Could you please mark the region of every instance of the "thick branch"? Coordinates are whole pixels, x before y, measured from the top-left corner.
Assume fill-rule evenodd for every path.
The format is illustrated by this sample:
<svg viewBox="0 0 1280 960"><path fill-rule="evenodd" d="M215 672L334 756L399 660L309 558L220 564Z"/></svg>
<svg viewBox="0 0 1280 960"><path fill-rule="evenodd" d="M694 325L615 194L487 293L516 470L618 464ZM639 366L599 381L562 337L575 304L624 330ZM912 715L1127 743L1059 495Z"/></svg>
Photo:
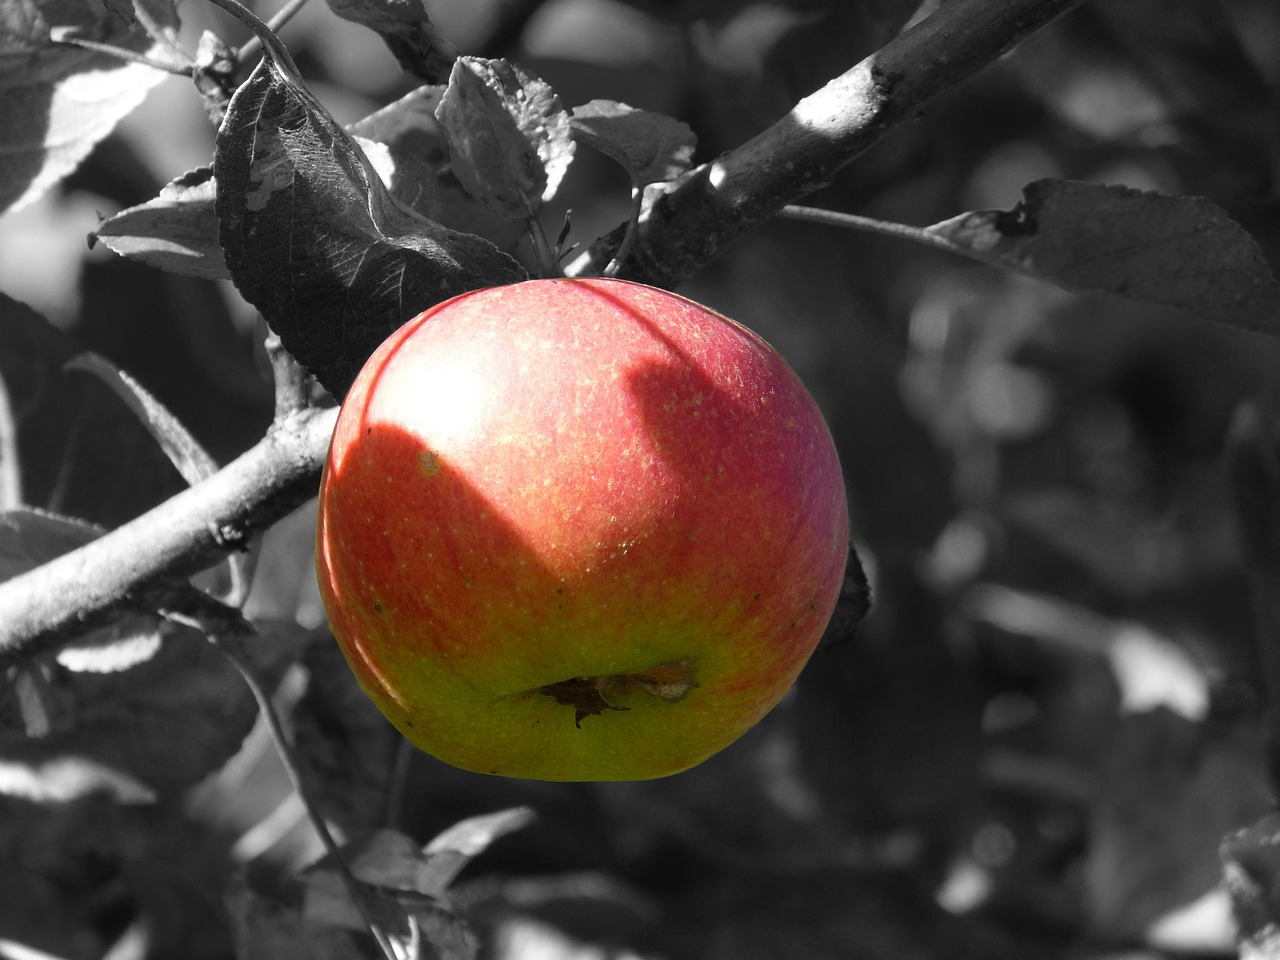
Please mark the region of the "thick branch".
<svg viewBox="0 0 1280 960"><path fill-rule="evenodd" d="M314 495L337 411L307 409L276 424L259 443L217 473L95 541L17 577L0 583L0 667L26 656L53 648L124 610L152 604L176 579L188 576L225 556L228 550L245 545L252 535Z"/></svg>
<svg viewBox="0 0 1280 960"><path fill-rule="evenodd" d="M650 188L643 217L633 247L619 275L671 289L715 259L738 237L777 214L782 208L829 184L837 172L903 120L913 117L931 99L971 77L1042 26L1078 4L1081 0L952 0L844 74L799 102L789 114L742 146L668 184ZM569 272L575 275L600 273L619 244L623 228L616 229L575 262Z"/></svg>

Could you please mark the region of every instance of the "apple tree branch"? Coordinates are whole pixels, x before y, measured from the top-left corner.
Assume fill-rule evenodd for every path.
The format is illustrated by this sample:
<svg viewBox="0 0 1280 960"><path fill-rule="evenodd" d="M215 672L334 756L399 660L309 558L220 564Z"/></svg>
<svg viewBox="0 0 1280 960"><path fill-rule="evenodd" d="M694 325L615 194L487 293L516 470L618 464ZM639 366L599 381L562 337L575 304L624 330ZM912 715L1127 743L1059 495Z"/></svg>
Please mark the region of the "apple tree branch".
<svg viewBox="0 0 1280 960"><path fill-rule="evenodd" d="M1042 26L1081 0L951 0L873 55L800 102L787 116L742 146L656 190L646 199L646 212L621 275L665 287L672 287L720 256L736 238L827 183L843 167L931 99L971 77ZM217 473L95 541L0 584L0 667L48 650L126 610L159 606L173 585L246 543L250 536L314 496L337 412L302 406L300 385L293 384L278 402L279 417L261 441ZM620 228L582 255L572 273L598 273L609 261L621 235Z"/></svg>
<svg viewBox="0 0 1280 960"><path fill-rule="evenodd" d="M646 193L644 210L632 246L618 276L671 289L721 255L740 236L778 214L782 208L829 184L837 172L904 120L912 118L931 100L971 77L1046 24L1079 4L1082 0L950 0L870 56L796 104L788 114L743 145L669 183L653 185ZM596 275L607 265L622 239L625 224L599 240L568 268L571 275Z"/></svg>

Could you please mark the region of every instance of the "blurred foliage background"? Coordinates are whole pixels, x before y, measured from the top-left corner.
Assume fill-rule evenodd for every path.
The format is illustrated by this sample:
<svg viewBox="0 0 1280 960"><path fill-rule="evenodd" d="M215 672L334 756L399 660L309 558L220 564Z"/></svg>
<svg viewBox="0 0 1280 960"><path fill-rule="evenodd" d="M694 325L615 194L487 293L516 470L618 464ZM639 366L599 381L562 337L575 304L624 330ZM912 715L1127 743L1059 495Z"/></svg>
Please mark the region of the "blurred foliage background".
<svg viewBox="0 0 1280 960"><path fill-rule="evenodd" d="M1232 419L1246 402L1267 420L1280 397L1280 343L1182 315L1074 295L901 241L779 219L754 232L680 291L757 329L791 361L820 402L840 448L875 606L854 640L819 651L785 703L740 743L688 774L645 784L543 784L478 777L399 750L389 729L353 689L333 647L318 645L281 685L302 739L315 729L308 767L333 817L351 833L391 821L423 842L459 818L524 803L539 820L498 843L464 874L455 894L481 935L481 956L497 958L924 958L1229 956L1236 953L1218 849L1222 838L1270 810L1257 631L1223 454ZM1270 263L1280 262L1280 9L1270 0L1117 0L1083 5L874 147L810 203L923 226L971 209L1012 208L1028 181L1053 176L1210 197L1252 232ZM174 176L210 161L214 133L188 83L169 78L56 191L0 221L0 288L141 380L224 462L259 439L273 411L260 322L228 284L169 275L84 246L99 217L150 199ZM192 791L149 808L107 807L89 799L45 816L0 817L0 936L65 957L229 957L234 932L221 909L229 876L242 866L265 889L320 852L260 728L228 767ZM681 118L699 135L698 162L745 141L807 93L881 46L920 6L903 0L426 0L438 29L465 54L509 57L550 82L568 107L602 96ZM314 90L340 121L353 122L412 88L376 36L312 2L281 33ZM311 562L312 511L306 507L268 532L248 612L323 627ZM110 524L134 515L179 485L128 480L139 452L116 442L110 482L28 491L30 500ZM627 217L628 184L611 163L582 149L556 202L584 245ZM180 7L189 50L204 27L243 43L241 26L192 0Z"/></svg>

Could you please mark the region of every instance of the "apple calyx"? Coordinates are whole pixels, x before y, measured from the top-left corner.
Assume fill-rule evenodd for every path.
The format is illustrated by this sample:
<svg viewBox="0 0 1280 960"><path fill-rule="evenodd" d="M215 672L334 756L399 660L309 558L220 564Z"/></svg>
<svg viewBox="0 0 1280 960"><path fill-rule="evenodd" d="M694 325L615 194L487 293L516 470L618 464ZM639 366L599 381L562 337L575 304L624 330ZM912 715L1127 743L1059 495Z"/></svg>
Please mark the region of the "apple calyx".
<svg viewBox="0 0 1280 960"><path fill-rule="evenodd" d="M612 699L629 692L641 691L667 703L677 702L685 698L691 690L699 686L693 676L693 660L686 659L662 665L641 673L575 677L542 686L537 692L552 697L557 703L574 707L575 726L579 728L584 717L602 715L605 710L626 711L632 708L616 704Z"/></svg>

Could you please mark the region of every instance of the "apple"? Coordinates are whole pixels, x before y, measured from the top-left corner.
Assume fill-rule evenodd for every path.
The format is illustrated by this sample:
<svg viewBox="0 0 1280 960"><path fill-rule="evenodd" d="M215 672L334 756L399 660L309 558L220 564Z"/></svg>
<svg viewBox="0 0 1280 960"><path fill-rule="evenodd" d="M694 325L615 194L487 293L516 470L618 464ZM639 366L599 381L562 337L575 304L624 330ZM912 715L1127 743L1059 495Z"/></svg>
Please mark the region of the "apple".
<svg viewBox="0 0 1280 960"><path fill-rule="evenodd" d="M440 303L394 332L364 365L342 405L322 478L317 515L317 577L332 630L364 691L410 742L443 761L470 771L544 780L632 780L667 776L702 762L750 729L786 692L815 647L834 608L848 552L847 505L837 453L819 409L789 365L755 333L695 302L659 289L615 279L541 279L481 290Z"/></svg>

